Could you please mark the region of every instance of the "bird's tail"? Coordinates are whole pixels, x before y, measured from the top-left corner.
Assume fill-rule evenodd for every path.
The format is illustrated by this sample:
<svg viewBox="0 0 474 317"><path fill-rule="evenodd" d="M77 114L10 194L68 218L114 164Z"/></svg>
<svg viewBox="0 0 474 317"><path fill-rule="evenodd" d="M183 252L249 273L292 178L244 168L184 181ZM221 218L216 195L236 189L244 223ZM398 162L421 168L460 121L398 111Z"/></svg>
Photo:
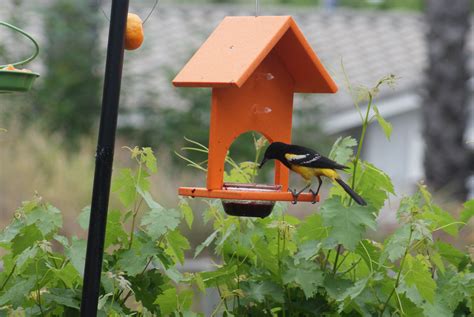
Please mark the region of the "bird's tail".
<svg viewBox="0 0 474 317"><path fill-rule="evenodd" d="M353 190L351 189L349 185L345 183L342 179L338 178L335 179L338 183L346 192L355 202L362 206L366 206L367 204L364 199Z"/></svg>

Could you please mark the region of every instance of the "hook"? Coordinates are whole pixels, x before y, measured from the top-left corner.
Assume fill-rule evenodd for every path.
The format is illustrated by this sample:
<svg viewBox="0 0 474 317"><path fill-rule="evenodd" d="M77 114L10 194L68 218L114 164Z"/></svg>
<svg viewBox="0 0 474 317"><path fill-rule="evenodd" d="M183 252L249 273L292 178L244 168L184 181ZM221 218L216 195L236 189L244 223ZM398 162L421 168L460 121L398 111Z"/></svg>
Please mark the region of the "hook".
<svg viewBox="0 0 474 317"><path fill-rule="evenodd" d="M142 24L144 25L145 23L152 14L157 6L159 2L159 0L156 0L154 5L153 7L145 19L144 19ZM103 8L101 6L101 10L105 18L109 21L110 21L110 20Z"/></svg>
<svg viewBox="0 0 474 317"><path fill-rule="evenodd" d="M156 0L154 5L152 9L145 19L144 18L143 24L145 24L145 23L154 11L158 4L159 0Z"/></svg>
<svg viewBox="0 0 474 317"><path fill-rule="evenodd" d="M14 26L8 23L0 21L0 25L4 26L18 32L26 37L33 42L33 43L35 47L35 51L32 56L31 56L25 60L18 62L10 64L10 65L15 66L20 66L28 63L35 59L38 55L40 49L38 44L33 37L26 32L21 29ZM6 65L0 65L0 69L1 68L8 66L8 64Z"/></svg>

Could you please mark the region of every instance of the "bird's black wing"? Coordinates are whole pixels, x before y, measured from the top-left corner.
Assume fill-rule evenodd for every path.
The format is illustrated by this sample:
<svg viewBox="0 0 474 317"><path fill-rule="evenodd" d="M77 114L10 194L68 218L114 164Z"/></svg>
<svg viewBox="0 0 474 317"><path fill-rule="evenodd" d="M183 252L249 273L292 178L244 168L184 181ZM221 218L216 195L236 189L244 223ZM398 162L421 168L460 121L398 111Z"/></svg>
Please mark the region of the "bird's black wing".
<svg viewBox="0 0 474 317"><path fill-rule="evenodd" d="M307 167L316 168L346 169L347 167L336 162L328 158L323 156L311 149L300 146L292 145L288 150L285 156L286 160L291 164Z"/></svg>

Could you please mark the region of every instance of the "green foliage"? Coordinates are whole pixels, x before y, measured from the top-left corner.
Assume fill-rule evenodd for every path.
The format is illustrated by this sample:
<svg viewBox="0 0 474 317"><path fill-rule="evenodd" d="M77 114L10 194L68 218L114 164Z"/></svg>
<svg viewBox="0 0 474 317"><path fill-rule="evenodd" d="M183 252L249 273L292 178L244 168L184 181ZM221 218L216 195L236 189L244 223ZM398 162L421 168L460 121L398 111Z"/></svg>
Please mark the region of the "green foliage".
<svg viewBox="0 0 474 317"><path fill-rule="evenodd" d="M149 193L149 176L157 172L155 156L150 148L138 148L128 149L137 165L135 169L122 169L113 182L113 189L123 205L123 210L111 210L108 215L102 282L99 305L99 314L110 316L130 315L138 309L141 315L170 316L178 316L183 313L187 316L197 316L190 311L193 295L191 289L187 288L193 276L185 277L174 270L175 264L184 262L184 251L190 248L188 241L176 228L183 219L191 226L193 217L191 209L184 200L181 205L181 210L167 209L158 204ZM0 275L0 313L51 316L75 316L79 313L86 246L86 241L75 237L69 239L58 234L62 227L61 212L37 196L32 201L26 202L17 210L11 224L0 233L0 246L6 254L2 256L4 270ZM79 218L82 227L87 229L91 209L85 207ZM143 214L140 225L136 222L139 213ZM180 283L180 290L177 294L176 283Z"/></svg>
<svg viewBox="0 0 474 317"><path fill-rule="evenodd" d="M206 248L214 252L219 261L213 270L196 273L181 273L175 267L186 262L185 253L191 246L179 229L181 222L191 228L194 221L193 211L187 200L181 199L177 209L164 208L149 193L151 175L157 172L156 160L150 148L127 148L136 164L136 168L122 169L114 180L112 190L122 203L122 209L109 211L99 305L100 314L110 316L199 316L190 310L194 293L213 288L218 290L220 300L211 316L470 316L474 311L474 267L468 252L434 238L434 234L441 231L455 238L473 215L473 201L466 202L458 219L436 204L424 185L420 184L416 193L403 198L397 211L399 228L381 243L366 238L367 230L376 230L376 217L391 195L395 194L391 179L375 166L359 159L366 129L371 121L371 101L381 83L368 91L369 101L359 144L353 138L342 138L336 141L330 153L331 157L348 166L349 182L367 201L367 206L356 205L337 185L316 212L301 220L287 214L287 204L277 203L272 214L263 219L227 217L219 201L207 200L203 220L211 225L213 231L194 251L196 257ZM67 238L59 234L62 224L61 213L38 196L18 209L10 225L0 233L0 246L3 250L3 271L0 275L0 310L2 314L61 316L76 316L80 305L86 241L77 237ZM230 180L253 180L256 175L256 163L265 145L262 139L254 138L255 160L238 164L228 156L227 163L230 169L225 176ZM82 227L87 228L90 210L86 207L78 218ZM191 151L207 153L207 147L191 140ZM206 165L187 160L191 166L206 170Z"/></svg>
<svg viewBox="0 0 474 317"><path fill-rule="evenodd" d="M287 214L283 204L277 204L276 209L267 219L238 218L226 216L219 204L209 201L203 217L212 223L214 231L196 250L197 254L205 248L212 248L224 262L214 271L200 273L207 288L214 287L219 290L221 301L214 313L232 316L250 316L256 312L261 312L261 316L427 316L447 316L461 310L460 316L467 316L473 307L471 295L474 288L473 267L466 253L450 245L435 240L432 235L438 231L456 233L465 225L434 204L425 187L420 184L419 191L412 196L404 198L397 213L401 227L382 244L364 238L366 231L376 229L375 217L393 189L390 179L383 173L368 163L361 161L360 165L369 169L369 178L360 173L359 187L376 192L379 197L366 207L351 204L349 199L335 193L320 205L320 213L315 213L300 221Z"/></svg>
<svg viewBox="0 0 474 317"><path fill-rule="evenodd" d="M324 221L324 225L330 227L330 235L339 243L348 249L354 250L359 242L366 228L376 229L375 215L369 208L357 205L347 207L343 205L339 197L336 196L325 201L321 207L321 213Z"/></svg>
<svg viewBox="0 0 474 317"><path fill-rule="evenodd" d="M218 288L222 300L213 313L232 316L446 316L453 315L466 316L473 311L472 291L474 287L472 275L473 267L468 254L447 243L434 240L433 234L441 230L455 237L472 215L472 203L466 202L460 221L434 203L429 192L421 184L414 195L403 198L397 213L400 227L382 243L364 238L367 231L376 229L376 217L390 195L395 195L393 184L385 173L373 165L359 159L367 127L375 118L383 128L387 123L372 104L380 85L393 82L394 76L387 76L373 88L362 91L369 103L366 114L361 114L363 129L360 143L349 137L337 139L329 156L348 167L349 181L368 203L367 207L355 205L339 186L332 187L329 198L324 201L317 212L300 221L286 213L286 204L277 204L272 214L266 219L235 218L226 216L221 206L213 201L206 202L208 207L203 216L205 222L211 221L214 231L196 250L196 256L205 248L213 249L223 262L215 271L201 273L206 287Z"/></svg>

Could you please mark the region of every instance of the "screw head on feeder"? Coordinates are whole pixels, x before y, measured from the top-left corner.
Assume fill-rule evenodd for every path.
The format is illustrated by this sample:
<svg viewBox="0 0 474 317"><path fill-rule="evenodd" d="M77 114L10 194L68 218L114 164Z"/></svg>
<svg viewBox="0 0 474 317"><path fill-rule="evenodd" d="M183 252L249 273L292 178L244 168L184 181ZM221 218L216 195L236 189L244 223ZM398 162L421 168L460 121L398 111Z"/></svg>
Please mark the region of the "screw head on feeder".
<svg viewBox="0 0 474 317"><path fill-rule="evenodd" d="M133 50L138 49L142 45L144 38L143 23L140 17L133 13L128 13L126 29L125 38L125 50Z"/></svg>

